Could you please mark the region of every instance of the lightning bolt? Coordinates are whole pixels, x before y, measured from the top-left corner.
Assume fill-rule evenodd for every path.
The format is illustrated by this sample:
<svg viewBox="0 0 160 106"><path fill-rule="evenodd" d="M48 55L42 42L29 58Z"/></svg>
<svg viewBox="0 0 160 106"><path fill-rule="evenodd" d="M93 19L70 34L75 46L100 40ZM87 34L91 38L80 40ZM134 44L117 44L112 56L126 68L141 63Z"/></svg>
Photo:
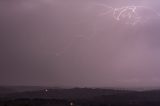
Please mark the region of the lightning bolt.
<svg viewBox="0 0 160 106"><path fill-rule="evenodd" d="M117 8L116 8L109 6L102 4L104 5L100 5L98 6L102 6L107 9L106 10L106 11L99 14L99 16L102 16L111 15L113 18L114 19L117 21L122 21L123 19L127 20L123 23L128 24L133 25L133 26L139 23L142 23L147 22L146 19L143 19L147 17L144 16L144 17L139 14L138 15L138 11L137 13L138 9L145 9L143 10L147 9L149 10L157 16L160 17L160 14L154 9L150 7L144 6L137 6L133 5L129 6L125 6Z"/></svg>
<svg viewBox="0 0 160 106"><path fill-rule="evenodd" d="M158 12L154 9L150 7L144 6L140 6L132 5L120 7L114 7L103 4L94 4L93 7L95 6L95 7L99 6L103 8L104 9L100 12L99 12L98 16L102 17L106 16L110 16L115 20L123 23L129 25L133 26L138 25L138 24L147 22L147 17L145 16L143 16L137 13L138 9L147 9L149 10L157 16L160 17L160 13ZM73 42L75 39L72 41L58 52L57 51L56 56L61 56L63 54L74 45L75 45L75 42ZM93 32L92 36L96 35L97 30L95 29L97 29L96 24L92 25L94 26L94 34ZM86 8L89 9L93 9L91 5L90 7ZM88 38L86 37L84 36L84 38Z"/></svg>

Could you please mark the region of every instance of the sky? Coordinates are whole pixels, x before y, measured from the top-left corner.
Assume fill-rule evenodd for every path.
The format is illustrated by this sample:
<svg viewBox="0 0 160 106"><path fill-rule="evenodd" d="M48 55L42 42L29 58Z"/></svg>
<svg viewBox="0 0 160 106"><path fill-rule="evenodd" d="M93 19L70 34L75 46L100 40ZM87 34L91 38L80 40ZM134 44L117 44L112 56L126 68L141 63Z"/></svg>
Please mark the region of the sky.
<svg viewBox="0 0 160 106"><path fill-rule="evenodd" d="M159 34L160 20L160 2L157 0L112 0L11 0L1 0L0 3L0 68L0 85L18 85L53 86L80 87L159 87L160 79L160 44L159 42L160 38ZM136 11L132 8L130 7L136 7Z"/></svg>

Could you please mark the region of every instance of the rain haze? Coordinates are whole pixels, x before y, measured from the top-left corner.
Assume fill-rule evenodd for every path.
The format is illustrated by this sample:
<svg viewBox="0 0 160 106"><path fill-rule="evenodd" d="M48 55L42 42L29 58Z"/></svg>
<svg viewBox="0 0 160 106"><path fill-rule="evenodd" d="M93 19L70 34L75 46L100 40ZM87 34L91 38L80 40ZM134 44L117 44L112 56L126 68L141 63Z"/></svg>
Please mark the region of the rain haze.
<svg viewBox="0 0 160 106"><path fill-rule="evenodd" d="M27 85L50 86L81 87L155 87L159 87L160 79L160 21L160 0L11 0L0 0L0 46L1 50L0 55L0 85Z"/></svg>

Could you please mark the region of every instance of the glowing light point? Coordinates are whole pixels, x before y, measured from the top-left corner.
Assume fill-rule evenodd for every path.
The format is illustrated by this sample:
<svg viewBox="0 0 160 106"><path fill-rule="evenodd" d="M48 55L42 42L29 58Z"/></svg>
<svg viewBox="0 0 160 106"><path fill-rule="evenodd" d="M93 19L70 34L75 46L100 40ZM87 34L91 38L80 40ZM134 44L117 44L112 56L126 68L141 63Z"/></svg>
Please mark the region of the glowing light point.
<svg viewBox="0 0 160 106"><path fill-rule="evenodd" d="M70 102L70 106L74 106L74 103L72 102Z"/></svg>
<svg viewBox="0 0 160 106"><path fill-rule="evenodd" d="M45 89L45 92L48 92L48 89Z"/></svg>

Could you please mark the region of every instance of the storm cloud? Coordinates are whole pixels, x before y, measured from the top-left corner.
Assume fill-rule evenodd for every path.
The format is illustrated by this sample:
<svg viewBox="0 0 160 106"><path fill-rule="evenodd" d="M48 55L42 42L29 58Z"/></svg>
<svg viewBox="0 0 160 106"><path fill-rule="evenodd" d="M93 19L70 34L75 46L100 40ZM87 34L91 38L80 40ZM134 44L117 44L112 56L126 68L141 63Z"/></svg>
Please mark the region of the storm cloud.
<svg viewBox="0 0 160 106"><path fill-rule="evenodd" d="M157 87L160 82L160 44L159 42L160 38L159 34L160 20L158 14L160 12L160 8L158 8L160 4L158 0L150 1L152 0L135 1L119 0L118 2L113 0L11 0L0 0L0 28L1 46L0 61L1 65L0 72L0 85L44 85L48 86L91 87L110 87L114 86L119 87ZM105 6L110 6L114 8L118 8L125 6L132 5L132 2L134 5L145 6L149 8L149 9L139 8L141 19L147 21L133 26L125 23L127 19L118 21L114 19L112 12L104 15L103 13L107 13L109 8Z"/></svg>

